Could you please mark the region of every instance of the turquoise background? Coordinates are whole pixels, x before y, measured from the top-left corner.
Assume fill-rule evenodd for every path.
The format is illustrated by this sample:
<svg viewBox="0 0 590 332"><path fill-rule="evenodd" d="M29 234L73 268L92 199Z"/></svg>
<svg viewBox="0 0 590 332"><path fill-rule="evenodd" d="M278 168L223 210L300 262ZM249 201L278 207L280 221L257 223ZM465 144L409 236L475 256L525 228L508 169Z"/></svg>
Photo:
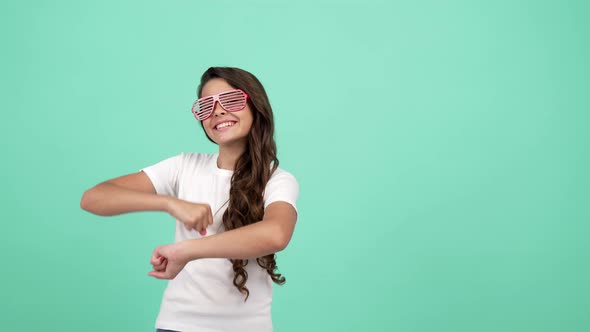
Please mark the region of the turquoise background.
<svg viewBox="0 0 590 332"><path fill-rule="evenodd" d="M148 277L150 253L155 246L173 241L173 218L163 213L145 212L100 218L79 208L82 193L99 182L136 171L182 151L216 152L190 111L200 76L209 66L237 66L256 74L267 90L275 115L280 166L296 175L300 185L299 220L291 244L278 255L278 265L288 283L274 288L273 317L276 331L590 331L589 159L589 4L585 1L173 1L12 1L0 4L2 44L1 63L2 119L0 123L2 154L2 198L0 243L2 255L0 326L4 331L152 331L166 281Z"/></svg>

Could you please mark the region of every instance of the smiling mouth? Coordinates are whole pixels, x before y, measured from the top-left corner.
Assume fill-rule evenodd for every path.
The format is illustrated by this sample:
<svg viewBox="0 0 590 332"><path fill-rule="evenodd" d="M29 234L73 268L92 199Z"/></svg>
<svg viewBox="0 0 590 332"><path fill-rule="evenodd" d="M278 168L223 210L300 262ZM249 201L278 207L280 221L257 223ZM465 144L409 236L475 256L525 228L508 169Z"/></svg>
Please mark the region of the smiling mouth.
<svg viewBox="0 0 590 332"><path fill-rule="evenodd" d="M227 121L222 123L221 123L214 127L215 130L220 130L227 129L234 126L237 122L235 121Z"/></svg>

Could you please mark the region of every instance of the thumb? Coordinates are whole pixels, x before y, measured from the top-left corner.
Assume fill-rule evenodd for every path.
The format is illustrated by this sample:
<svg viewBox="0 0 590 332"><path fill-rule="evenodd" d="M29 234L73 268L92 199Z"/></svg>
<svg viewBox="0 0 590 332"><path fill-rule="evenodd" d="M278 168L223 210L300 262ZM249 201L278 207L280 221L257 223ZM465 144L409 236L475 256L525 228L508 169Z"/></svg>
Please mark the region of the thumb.
<svg viewBox="0 0 590 332"><path fill-rule="evenodd" d="M158 279L168 279L165 273L166 272L158 271L152 271L148 273L148 275L154 277Z"/></svg>

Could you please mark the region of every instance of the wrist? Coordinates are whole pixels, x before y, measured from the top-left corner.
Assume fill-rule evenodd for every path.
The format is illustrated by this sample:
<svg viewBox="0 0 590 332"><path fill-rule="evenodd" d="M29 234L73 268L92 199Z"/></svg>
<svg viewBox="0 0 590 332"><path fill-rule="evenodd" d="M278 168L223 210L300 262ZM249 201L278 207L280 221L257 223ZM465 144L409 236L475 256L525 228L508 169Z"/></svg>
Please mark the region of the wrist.
<svg viewBox="0 0 590 332"><path fill-rule="evenodd" d="M197 256L198 251L196 248L198 245L200 240L198 239L189 239L191 240L186 240L178 242L179 247L178 250L178 254L181 259L186 262L187 262L201 258Z"/></svg>
<svg viewBox="0 0 590 332"><path fill-rule="evenodd" d="M175 197L171 196L161 196L162 198L162 208L164 212L170 213L172 209L171 208L172 205L176 199Z"/></svg>

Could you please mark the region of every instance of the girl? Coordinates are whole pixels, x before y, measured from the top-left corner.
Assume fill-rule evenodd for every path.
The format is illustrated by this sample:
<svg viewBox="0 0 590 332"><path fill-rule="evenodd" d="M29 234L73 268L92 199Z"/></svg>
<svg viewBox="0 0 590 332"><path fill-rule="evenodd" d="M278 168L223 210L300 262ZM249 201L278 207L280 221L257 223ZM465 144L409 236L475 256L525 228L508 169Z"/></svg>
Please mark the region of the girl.
<svg viewBox="0 0 590 332"><path fill-rule="evenodd" d="M153 269L148 275L156 278L169 280L163 296L155 326L158 331L254 331L261 332L273 330L271 317L272 283L285 284L285 279L277 270L275 253L284 249L290 241L297 218L296 202L299 191L298 183L293 175L279 167L274 136L273 113L264 88L255 76L244 70L232 67L211 67L202 75L192 112L210 140L220 148L213 154L183 152L133 173L103 182L85 192L81 201L81 208L97 215L108 216L138 211L165 211L176 219L175 243L156 247L151 258Z"/></svg>

